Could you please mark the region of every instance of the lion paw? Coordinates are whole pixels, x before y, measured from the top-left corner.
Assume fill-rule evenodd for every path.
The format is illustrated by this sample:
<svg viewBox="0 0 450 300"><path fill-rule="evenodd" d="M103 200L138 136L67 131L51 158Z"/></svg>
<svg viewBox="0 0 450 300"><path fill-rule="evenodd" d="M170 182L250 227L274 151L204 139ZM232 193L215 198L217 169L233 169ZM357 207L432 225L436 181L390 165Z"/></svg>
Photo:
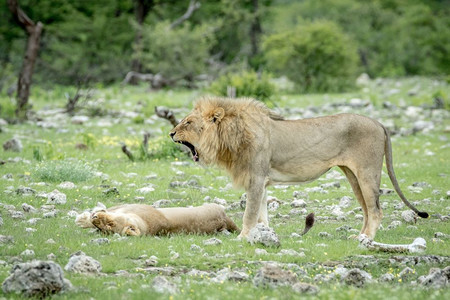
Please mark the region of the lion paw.
<svg viewBox="0 0 450 300"><path fill-rule="evenodd" d="M133 225L129 225L124 228L124 234L130 236L140 236L141 232L140 233L140 229Z"/></svg>
<svg viewBox="0 0 450 300"><path fill-rule="evenodd" d="M93 212L91 216L91 220L92 224L100 230L105 233L109 233L113 232L113 228L115 225L115 223L108 214L108 213L101 211L97 212Z"/></svg>

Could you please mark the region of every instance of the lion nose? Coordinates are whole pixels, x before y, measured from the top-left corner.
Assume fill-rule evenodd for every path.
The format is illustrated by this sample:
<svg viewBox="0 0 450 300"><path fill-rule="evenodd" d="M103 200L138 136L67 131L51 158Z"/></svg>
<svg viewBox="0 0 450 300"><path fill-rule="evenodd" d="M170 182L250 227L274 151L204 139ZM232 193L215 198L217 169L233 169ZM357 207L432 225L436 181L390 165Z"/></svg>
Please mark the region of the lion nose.
<svg viewBox="0 0 450 300"><path fill-rule="evenodd" d="M169 135L172 139L175 134L175 132L170 132Z"/></svg>

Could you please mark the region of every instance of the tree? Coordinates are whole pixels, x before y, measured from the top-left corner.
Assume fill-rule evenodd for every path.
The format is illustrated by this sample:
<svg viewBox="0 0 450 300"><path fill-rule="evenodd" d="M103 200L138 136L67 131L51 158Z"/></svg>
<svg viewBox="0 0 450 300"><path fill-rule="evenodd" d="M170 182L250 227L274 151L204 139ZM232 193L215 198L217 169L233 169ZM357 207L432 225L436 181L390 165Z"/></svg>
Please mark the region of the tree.
<svg viewBox="0 0 450 300"><path fill-rule="evenodd" d="M28 36L25 54L21 71L19 75L18 83L16 117L23 120L26 116L26 113L28 109L28 103L34 67L38 54L40 38L42 33L43 25L41 22L34 23L19 6L18 0L7 0L8 6L13 15L15 20L19 26L23 28Z"/></svg>
<svg viewBox="0 0 450 300"><path fill-rule="evenodd" d="M142 38L143 36L142 31L142 27L145 20L154 5L154 0L134 0L134 10L137 26L136 33L133 46L135 54L132 60L131 67L132 72L142 73L142 63L140 57L140 53L142 50ZM131 84L137 84L137 79L133 77L130 81Z"/></svg>

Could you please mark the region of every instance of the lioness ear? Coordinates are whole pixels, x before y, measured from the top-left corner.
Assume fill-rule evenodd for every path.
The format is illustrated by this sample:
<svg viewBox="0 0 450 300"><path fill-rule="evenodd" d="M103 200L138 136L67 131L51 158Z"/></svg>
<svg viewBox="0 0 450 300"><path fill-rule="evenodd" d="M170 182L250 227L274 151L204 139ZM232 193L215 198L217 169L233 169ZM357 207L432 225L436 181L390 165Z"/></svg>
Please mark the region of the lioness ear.
<svg viewBox="0 0 450 300"><path fill-rule="evenodd" d="M217 123L221 121L225 114L225 112L223 108L221 107L217 107L214 111L213 113L212 120L213 123Z"/></svg>

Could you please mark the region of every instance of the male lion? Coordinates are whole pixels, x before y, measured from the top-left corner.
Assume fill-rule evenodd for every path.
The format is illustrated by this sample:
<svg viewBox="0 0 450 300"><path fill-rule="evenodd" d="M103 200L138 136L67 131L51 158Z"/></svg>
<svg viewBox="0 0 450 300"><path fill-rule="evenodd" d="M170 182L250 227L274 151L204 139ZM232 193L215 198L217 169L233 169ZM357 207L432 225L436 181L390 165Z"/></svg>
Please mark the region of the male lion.
<svg viewBox="0 0 450 300"><path fill-rule="evenodd" d="M197 100L194 109L169 133L173 140L186 146L191 150L194 161L202 161L207 164L214 163L225 168L230 174L235 185L244 187L247 193L247 200L243 220L243 228L239 237L247 237L248 233L259 221L268 226L266 187L272 184L292 184L313 181L334 166L340 167L348 179L364 213L364 221L361 233L373 239L381 222L382 214L379 202L379 191L383 161L383 156L386 156L386 164L389 176L396 191L404 203L422 218L428 217L427 212L420 212L408 202L400 189L393 169L391 143L388 131L382 124L370 118L354 114L340 114L331 116L297 120L285 120L261 103L253 99L231 99L211 97L205 97Z"/></svg>
<svg viewBox="0 0 450 300"><path fill-rule="evenodd" d="M138 204L125 204L104 210L97 211L91 214L86 212L77 216L75 221L78 226L85 228L97 228L104 233L117 233L123 235L137 236L144 235L165 235L173 233L200 233L211 234L225 230L233 232L239 230L235 223L226 215L224 209L220 205L214 204L205 204L199 207L183 208L179 207L169 208L162 208L156 209L150 205Z"/></svg>

